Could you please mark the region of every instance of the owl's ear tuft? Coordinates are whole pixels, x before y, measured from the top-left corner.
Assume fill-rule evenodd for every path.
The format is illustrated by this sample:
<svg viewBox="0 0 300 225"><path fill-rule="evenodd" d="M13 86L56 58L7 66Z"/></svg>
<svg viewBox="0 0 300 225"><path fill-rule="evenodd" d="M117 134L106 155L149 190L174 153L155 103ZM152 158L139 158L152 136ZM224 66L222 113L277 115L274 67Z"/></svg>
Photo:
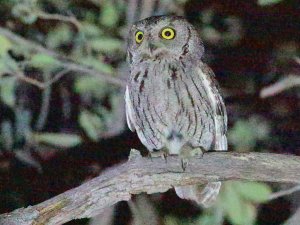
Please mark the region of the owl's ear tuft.
<svg viewBox="0 0 300 225"><path fill-rule="evenodd" d="M203 57L205 50L203 42L200 36L198 31L191 25L191 29L194 42L191 46L196 46L196 48L194 50L194 54L196 54L198 58L203 58ZM196 49L196 53L195 51Z"/></svg>

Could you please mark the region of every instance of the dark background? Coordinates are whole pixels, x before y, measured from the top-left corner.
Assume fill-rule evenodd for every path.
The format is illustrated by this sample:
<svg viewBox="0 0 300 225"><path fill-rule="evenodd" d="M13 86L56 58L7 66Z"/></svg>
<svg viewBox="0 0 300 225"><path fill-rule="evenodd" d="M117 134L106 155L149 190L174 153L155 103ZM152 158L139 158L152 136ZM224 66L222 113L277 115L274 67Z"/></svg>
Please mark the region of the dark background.
<svg viewBox="0 0 300 225"><path fill-rule="evenodd" d="M214 71L224 94L229 120L229 135L230 151L256 151L298 155L300 150L299 101L299 89L293 88L264 98L260 98L260 92L263 88L286 78L290 75L299 76L300 66L295 59L299 54L300 26L299 1L280 1L275 4L261 5L254 1L169 1L168 7L158 0L147 15L170 14L182 14L200 31L206 50L205 60ZM83 74L72 71L51 85L51 89L48 112L43 126L39 129L34 128L41 113L44 90L18 79L15 80L14 91L8 92L16 98L15 104L11 105L0 99L0 123L9 121L11 133L1 126L0 157L0 213L8 212L20 207L36 204L77 186L99 174L103 170L127 159L130 149L134 148L144 150L135 133L131 133L126 127L124 117L123 88L97 79L102 94L87 86L86 91L76 91L75 84ZM32 1L11 1L0 1L0 25L18 35L51 49L81 65L87 63L80 60L86 57L92 58L108 65L123 81L128 75L125 68L125 44L124 40L130 21L128 14L129 1L67 1L60 3L54 0ZM145 198L155 207L161 225L166 217L179 218L182 224L189 224L187 220L201 217L202 211L190 203L179 199L172 190L164 194L149 196ZM87 53L86 43L92 43L92 38L87 34L84 40L80 40L80 33L74 24L54 19L48 19L38 16L31 21L26 13L18 12L17 4L34 15L36 9L48 14L59 14L68 17L76 17L80 23L84 22L100 28L103 36L118 40L120 47L115 47L111 50L93 48ZM16 139L17 127L17 109L26 109L31 116L29 133L56 133L77 134L82 140L77 146L56 147L53 143L34 141L24 135ZM268 225L282 224L297 207L297 202L293 201L294 196L277 199L263 204L254 204L258 214L255 224ZM36 51L24 50L21 44L11 41L14 45L7 50L10 59L21 65L23 61L28 61L27 66L20 67L26 76L43 81L43 74L48 73L52 76L61 68L48 69L44 66L35 66L31 60ZM134 219L129 206L124 202L117 205L114 211L114 224L131 224ZM86 110L102 120L95 138L87 131L92 124L84 125L80 119L80 113ZM72 35L69 39L57 41L59 44L47 44L50 35L57 36L59 26L69 27L65 36ZM113 12L111 16L118 17L112 25L100 16L113 6L117 14ZM132 12L134 21L139 18L143 3L139 1L137 9ZM0 76L0 85L3 78L13 77L14 73L3 71ZM279 184L267 184L275 191L287 187ZM7 147L5 140L8 132L14 142ZM70 222L67 224L89 224L88 220ZM224 224L231 224L226 215ZM26 157L21 157L17 152L23 152ZM250 136L249 141L243 141Z"/></svg>

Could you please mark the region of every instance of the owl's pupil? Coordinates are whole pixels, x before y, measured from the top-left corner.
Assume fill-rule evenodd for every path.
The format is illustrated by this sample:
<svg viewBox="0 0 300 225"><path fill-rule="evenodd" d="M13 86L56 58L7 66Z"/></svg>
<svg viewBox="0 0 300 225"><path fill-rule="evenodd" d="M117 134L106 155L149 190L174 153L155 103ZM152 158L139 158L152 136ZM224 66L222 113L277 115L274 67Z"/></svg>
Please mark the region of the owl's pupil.
<svg viewBox="0 0 300 225"><path fill-rule="evenodd" d="M168 36L166 37L171 36L171 32L170 31L166 31L165 34L165 36Z"/></svg>
<svg viewBox="0 0 300 225"><path fill-rule="evenodd" d="M140 40L144 37L143 36L142 34L138 34L138 40Z"/></svg>

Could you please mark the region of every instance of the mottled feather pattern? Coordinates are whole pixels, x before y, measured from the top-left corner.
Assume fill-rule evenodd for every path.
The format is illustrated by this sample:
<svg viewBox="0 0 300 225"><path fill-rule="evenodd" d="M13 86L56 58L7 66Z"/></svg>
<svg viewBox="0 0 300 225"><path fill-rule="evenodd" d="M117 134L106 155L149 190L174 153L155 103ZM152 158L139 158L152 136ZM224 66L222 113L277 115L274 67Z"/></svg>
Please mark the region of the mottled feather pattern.
<svg viewBox="0 0 300 225"><path fill-rule="evenodd" d="M184 137L185 142L189 142L193 146L201 146L205 149L209 150L214 139L213 132L215 129L213 121L214 117L212 107L209 103L209 99L199 75L195 70L190 67L189 63L185 64L189 66L182 67L181 63L175 61L166 65L167 64L145 62L138 67L133 69L131 73L131 79L129 83L129 93L131 102L135 116L136 124L140 129L136 132L142 132L146 138L148 149L159 149L165 146L166 139L170 132L174 131L180 134ZM149 73L155 76L144 76ZM138 91L138 95L134 94Z"/></svg>
<svg viewBox="0 0 300 225"><path fill-rule="evenodd" d="M227 117L226 108L222 97L221 96L220 91L219 93L220 88L216 80L215 81L215 76L212 70L204 63L200 61L199 64L200 70L199 68L200 78L204 84L207 83L207 84L203 86L206 88L208 96L209 96L209 101L212 107L215 125L215 131L214 150L224 151L228 148L226 135L227 129Z"/></svg>

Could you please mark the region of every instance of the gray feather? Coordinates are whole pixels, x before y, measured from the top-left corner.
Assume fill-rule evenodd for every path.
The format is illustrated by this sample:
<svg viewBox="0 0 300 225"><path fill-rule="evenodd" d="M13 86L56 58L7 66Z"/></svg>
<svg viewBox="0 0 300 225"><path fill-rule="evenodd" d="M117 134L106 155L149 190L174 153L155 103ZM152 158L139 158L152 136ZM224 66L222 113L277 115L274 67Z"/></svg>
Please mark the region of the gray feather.
<svg viewBox="0 0 300 225"><path fill-rule="evenodd" d="M160 17L151 17L134 24L130 30L128 42L128 53L131 72L127 85L125 96L127 122L130 130L136 131L141 141L149 151L158 150L167 148L169 154L181 154L184 146L188 145L194 148L200 148L206 150L217 150L222 151L227 150L227 141L226 137L227 125L227 118L225 106L212 70L205 64L201 60L204 50L202 42L193 26L181 17L164 16ZM206 207L211 205L216 198L221 186L221 182L209 183L202 191L196 186L176 187L175 191L179 197L192 200ZM166 27L174 29L176 36L171 40L162 40L161 31ZM135 41L135 35L137 31L143 32L143 40L139 43Z"/></svg>

